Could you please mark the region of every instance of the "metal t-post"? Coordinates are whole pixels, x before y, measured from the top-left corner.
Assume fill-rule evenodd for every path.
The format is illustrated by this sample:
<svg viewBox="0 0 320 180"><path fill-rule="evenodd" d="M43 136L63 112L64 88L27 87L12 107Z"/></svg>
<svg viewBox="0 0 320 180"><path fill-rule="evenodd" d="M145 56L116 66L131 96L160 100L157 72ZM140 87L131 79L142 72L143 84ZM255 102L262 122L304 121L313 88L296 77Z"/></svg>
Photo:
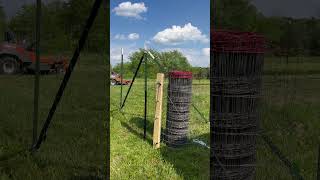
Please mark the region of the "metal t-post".
<svg viewBox="0 0 320 180"><path fill-rule="evenodd" d="M39 149L42 143L46 138L47 131L52 120L54 114L59 103L61 99L67 84L80 55L80 53L84 47L86 41L90 30L97 15L101 5L103 1L101 0L95 0L88 19L86 23L80 38L78 44L70 61L68 68L57 93L53 103L47 117L41 130L37 141L32 147L29 151L33 152Z"/></svg>
<svg viewBox="0 0 320 180"><path fill-rule="evenodd" d="M320 145L319 143L318 152L318 163L317 176L317 180L320 180Z"/></svg>
<svg viewBox="0 0 320 180"><path fill-rule="evenodd" d="M34 94L34 105L33 124L33 133L32 146L36 145L37 139L38 119L39 118L38 114L39 108L39 94L40 68L40 39L41 15L41 0L37 0L36 15L36 55L35 74Z"/></svg>
<svg viewBox="0 0 320 180"><path fill-rule="evenodd" d="M137 68L134 75L131 83L125 97L120 109L124 109L122 108L124 107L128 96L131 90L133 84L137 75L141 65L145 57L145 53L143 53L143 55L140 60Z"/></svg>
<svg viewBox="0 0 320 180"><path fill-rule="evenodd" d="M122 104L122 100L123 86L123 48L121 48L121 68L120 72L121 70L120 74L121 78L120 76L121 80L120 79L121 84L120 97L120 109Z"/></svg>
<svg viewBox="0 0 320 180"><path fill-rule="evenodd" d="M145 58L144 61L144 74L145 84L144 82L145 86L145 102L144 107L145 105L144 114L144 140L146 140L146 134L147 118L147 58Z"/></svg>

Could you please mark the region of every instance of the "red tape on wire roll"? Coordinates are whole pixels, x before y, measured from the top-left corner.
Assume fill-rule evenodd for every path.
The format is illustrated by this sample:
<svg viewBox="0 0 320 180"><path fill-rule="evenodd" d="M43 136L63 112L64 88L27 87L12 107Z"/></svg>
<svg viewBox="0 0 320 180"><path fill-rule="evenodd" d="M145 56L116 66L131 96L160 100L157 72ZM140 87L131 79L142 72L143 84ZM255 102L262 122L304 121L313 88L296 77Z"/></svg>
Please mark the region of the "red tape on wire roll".
<svg viewBox="0 0 320 180"><path fill-rule="evenodd" d="M218 31L213 31L211 34L211 48L213 52L217 52L222 53L220 52L242 53L253 53L257 54L264 53L266 50L266 41L264 37L255 33L251 32L242 32L230 31L216 30Z"/></svg>
<svg viewBox="0 0 320 180"><path fill-rule="evenodd" d="M192 79L192 72L184 71L171 71L169 74L169 75L171 78L186 79Z"/></svg>

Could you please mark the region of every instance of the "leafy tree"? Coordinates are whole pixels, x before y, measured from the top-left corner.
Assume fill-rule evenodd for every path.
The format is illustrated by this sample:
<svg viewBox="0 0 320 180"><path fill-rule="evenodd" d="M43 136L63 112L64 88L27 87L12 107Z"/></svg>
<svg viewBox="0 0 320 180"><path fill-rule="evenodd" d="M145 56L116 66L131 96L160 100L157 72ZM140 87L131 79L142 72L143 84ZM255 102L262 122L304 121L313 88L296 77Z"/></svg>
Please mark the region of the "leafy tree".
<svg viewBox="0 0 320 180"><path fill-rule="evenodd" d="M266 17L257 10L253 5L250 0L221 0L216 2L216 15L215 19L217 24L216 29L234 30L241 31L250 31L257 32L264 35L266 38L270 49L275 55L288 54L288 56L294 56L300 53L307 55L320 55L320 18L308 18L296 19L284 17Z"/></svg>
<svg viewBox="0 0 320 180"><path fill-rule="evenodd" d="M6 18L3 7L1 1L0 2L0 35L1 39L0 40L2 41L4 37L4 33L6 29Z"/></svg>
<svg viewBox="0 0 320 180"><path fill-rule="evenodd" d="M161 72L166 73L170 71L176 70L187 71L191 71L192 68L188 61L186 57L183 56L183 54L176 50L167 52L158 52L154 50L150 50L152 54L156 57L156 60L152 60L151 58L147 58L147 65L148 77L153 78L155 78L157 73ZM140 50L133 53L129 56L129 62L125 63L124 64L124 71L125 77L131 77L135 72L137 68L141 58L143 55L144 51L145 50L141 49ZM139 72L137 76L139 77L143 77L145 70L144 65L141 65ZM115 71L119 73L120 73L120 64L118 64L112 69Z"/></svg>
<svg viewBox="0 0 320 180"><path fill-rule="evenodd" d="M41 46L42 52L48 52L53 53L60 52L60 53L72 51L77 43L87 19L94 1L82 0L72 0L66 1L56 0L42 5L41 34ZM9 21L9 27L16 35L19 40L28 40L29 42L33 42L35 38L35 23L36 8L35 4L30 4L22 7L20 11ZM91 30L85 47L85 51L92 52L101 52L106 49L107 40L106 42L107 34L107 19L106 8L101 7L97 17Z"/></svg>

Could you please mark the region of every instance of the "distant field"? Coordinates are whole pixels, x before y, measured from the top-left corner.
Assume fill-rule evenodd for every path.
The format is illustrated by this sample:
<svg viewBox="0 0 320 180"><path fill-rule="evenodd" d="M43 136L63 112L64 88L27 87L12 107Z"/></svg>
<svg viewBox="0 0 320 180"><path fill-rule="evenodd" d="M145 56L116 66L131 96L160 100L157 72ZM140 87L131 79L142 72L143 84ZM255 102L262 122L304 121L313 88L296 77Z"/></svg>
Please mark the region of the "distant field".
<svg viewBox="0 0 320 180"><path fill-rule="evenodd" d="M278 57L266 57L265 60L264 71L265 69L265 74L284 74L301 75L316 74L320 74L320 57L289 57L289 58L288 62L285 57L280 58Z"/></svg>
<svg viewBox="0 0 320 180"><path fill-rule="evenodd" d="M281 76L277 75L273 76L266 76L264 79L264 103L262 109L262 120L261 125L264 131L288 158L294 163L296 167L300 169L302 176L306 179L316 179L317 160L318 154L318 148L320 141L320 120L320 74L314 74L312 75L289 75ZM269 177L280 179L291 179L289 171L285 168L284 164L277 159L275 155L270 153L270 149L266 147L257 152L262 155L259 163L262 167L258 168L258 175L264 176L266 173L268 176L260 179L271 179Z"/></svg>
<svg viewBox="0 0 320 180"><path fill-rule="evenodd" d="M81 57L80 62L72 75L61 102L54 117L46 139L38 153L32 156L19 155L8 161L0 161L0 180L15 179L23 179L27 180L42 179L75 179L93 177L103 179L105 173L106 161L106 128L105 124L106 90L106 73L105 57L93 55L85 55ZM31 75L19 75L15 76L0 76L0 107L0 158L5 158L14 152L30 147L32 138L33 88L34 90L34 77ZM40 82L40 107L39 132L48 113L63 76L61 75L42 75Z"/></svg>

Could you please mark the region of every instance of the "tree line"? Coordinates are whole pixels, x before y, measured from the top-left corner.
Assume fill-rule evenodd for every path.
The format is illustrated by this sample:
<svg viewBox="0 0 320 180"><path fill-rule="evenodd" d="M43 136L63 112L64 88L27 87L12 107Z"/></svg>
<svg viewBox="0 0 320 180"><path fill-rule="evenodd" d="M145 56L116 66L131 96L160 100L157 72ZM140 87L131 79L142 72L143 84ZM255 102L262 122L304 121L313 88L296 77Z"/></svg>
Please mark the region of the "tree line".
<svg viewBox="0 0 320 180"><path fill-rule="evenodd" d="M312 56L320 56L320 13L318 17L303 18L281 17L267 17L257 10L257 8L248 0L220 0L216 2L215 13L211 12L217 17L211 19L216 29L221 29L256 32L262 34L267 38L269 51L273 55L281 56L285 54L291 56L301 55Z"/></svg>
<svg viewBox="0 0 320 180"><path fill-rule="evenodd" d="M92 6L94 2L93 0L72 0L64 1L57 0L42 4L41 28L41 51L46 52L55 53L68 52L73 50L78 42L83 27L89 15ZM19 42L25 40L29 42L34 42L35 38L36 12L36 4L25 4L16 14L16 15L9 19L5 17L3 6L0 7L0 36L3 40L4 31L12 31ZM102 7L100 10L98 15L91 30L84 50L88 52L96 52L105 50L107 37L107 25L109 20L107 17L106 10Z"/></svg>

